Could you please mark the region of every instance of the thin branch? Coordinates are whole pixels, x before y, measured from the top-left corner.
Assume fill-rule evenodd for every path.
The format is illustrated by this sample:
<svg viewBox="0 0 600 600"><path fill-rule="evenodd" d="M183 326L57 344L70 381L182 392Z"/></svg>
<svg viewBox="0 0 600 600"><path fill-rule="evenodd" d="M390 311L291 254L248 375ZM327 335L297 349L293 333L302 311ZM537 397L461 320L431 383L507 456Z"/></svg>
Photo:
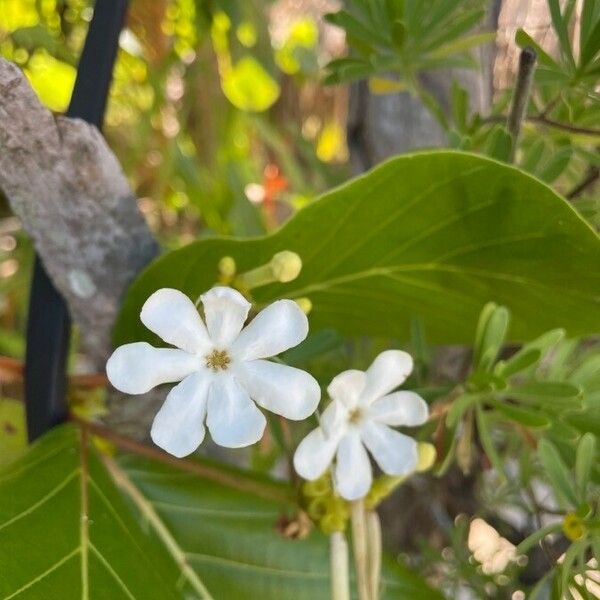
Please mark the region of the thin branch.
<svg viewBox="0 0 600 600"><path fill-rule="evenodd" d="M238 473L234 474L225 472L218 468L187 459L179 459L167 454L160 450L148 446L119 434L101 425L89 423L71 414L70 420L78 424L90 433L98 436L112 443L119 448L143 457L198 476L238 490L251 493L267 499L282 502L290 502L291 496L276 485L269 486L265 483L261 483Z"/></svg>
<svg viewBox="0 0 600 600"><path fill-rule="evenodd" d="M547 118L542 116L529 116L524 118L524 122L533 123L548 127L565 131L572 133L593 136L600 136L600 129L583 127L553 120ZM491 115L482 120L483 122L490 123L505 122L508 117L504 115Z"/></svg>
<svg viewBox="0 0 600 600"><path fill-rule="evenodd" d="M569 199L574 199L580 196L585 190L596 182L600 177L600 168L595 165L590 166L586 175L581 182L580 182L569 192L565 195Z"/></svg>
<svg viewBox="0 0 600 600"><path fill-rule="evenodd" d="M519 65L515 87L513 94L511 106L507 120L506 126L512 140L511 147L510 162L514 161L522 122L526 114L528 104L534 75L537 56L534 50L529 47L525 47L521 52L519 59Z"/></svg>

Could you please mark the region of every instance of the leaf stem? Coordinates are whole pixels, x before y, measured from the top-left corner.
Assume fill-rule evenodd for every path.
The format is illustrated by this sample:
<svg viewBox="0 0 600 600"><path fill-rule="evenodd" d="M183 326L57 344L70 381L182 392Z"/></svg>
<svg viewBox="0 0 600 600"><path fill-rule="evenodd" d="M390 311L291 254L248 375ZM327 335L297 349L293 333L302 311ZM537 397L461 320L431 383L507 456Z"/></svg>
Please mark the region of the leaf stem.
<svg viewBox="0 0 600 600"><path fill-rule="evenodd" d="M368 548L369 583L371 595L371 600L378 600L379 596L381 574L382 554L382 540L381 523L378 513L374 510L366 510L366 521Z"/></svg>
<svg viewBox="0 0 600 600"><path fill-rule="evenodd" d="M330 536L330 559L331 581L331 596L332 600L350 600L349 570L348 561L348 545L344 531L335 531Z"/></svg>
<svg viewBox="0 0 600 600"><path fill-rule="evenodd" d="M352 535L354 558L356 571L358 595L359 600L371 600L369 581L369 574L368 553L367 538L366 515L364 501L362 499L352 502L351 508Z"/></svg>
<svg viewBox="0 0 600 600"><path fill-rule="evenodd" d="M511 138L511 145L510 162L514 162L521 126L526 113L535 69L535 65L537 56L535 51L530 47L526 47L521 52L519 59L519 64L516 82L506 126Z"/></svg>

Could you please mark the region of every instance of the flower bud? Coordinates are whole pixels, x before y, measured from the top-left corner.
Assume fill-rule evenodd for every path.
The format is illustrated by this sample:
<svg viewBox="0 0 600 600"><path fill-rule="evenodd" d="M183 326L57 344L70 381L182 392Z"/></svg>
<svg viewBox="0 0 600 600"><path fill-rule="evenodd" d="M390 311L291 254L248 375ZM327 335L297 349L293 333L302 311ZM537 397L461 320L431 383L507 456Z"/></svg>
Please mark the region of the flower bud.
<svg viewBox="0 0 600 600"><path fill-rule="evenodd" d="M225 278L230 279L236 274L236 264L234 259L230 256L225 256L220 259L218 265L218 269L221 276Z"/></svg>
<svg viewBox="0 0 600 600"><path fill-rule="evenodd" d="M303 312L307 315L311 312L312 308L312 303L310 299L306 297L301 297L303 298L298 298L295 300L298 305Z"/></svg>
<svg viewBox="0 0 600 600"><path fill-rule="evenodd" d="M276 281L283 283L292 281L298 277L302 268L302 261L299 255L294 252L286 250L276 253L273 257L270 263L273 275Z"/></svg>

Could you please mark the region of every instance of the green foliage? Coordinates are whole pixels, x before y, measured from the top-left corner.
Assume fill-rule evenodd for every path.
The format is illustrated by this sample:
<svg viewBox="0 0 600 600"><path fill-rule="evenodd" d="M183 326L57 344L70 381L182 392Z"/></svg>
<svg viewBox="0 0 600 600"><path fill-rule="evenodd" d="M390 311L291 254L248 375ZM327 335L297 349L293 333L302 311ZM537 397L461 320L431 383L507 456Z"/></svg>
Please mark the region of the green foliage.
<svg viewBox="0 0 600 600"><path fill-rule="evenodd" d="M53 430L29 449L28 454L0 472L0 558L3 568L0 586L2 597L14 595L49 600L77 597L102 598L232 598L259 597L268 600L299 600L329 597L328 539L314 529L304 541L284 538L274 527L282 516L292 517L295 509L287 486L204 463L192 462L179 468L129 454L115 458L102 454L84 431L70 425ZM414 575L394 561L388 560L384 577L384 599L426 599L441 597ZM44 472L44 477L31 477L35 472Z"/></svg>
<svg viewBox="0 0 600 600"><path fill-rule="evenodd" d="M420 317L432 342L466 342L472 337L472 314L490 298L507 305L513 312L512 340L523 339L562 324L573 334L595 331L598 319L597 285L593 277L598 249L598 237L563 200L539 182L511 168L476 156L447 152L432 152L396 158L330 193L303 210L277 233L265 238L246 240L213 239L196 242L156 260L131 287L116 328L116 343L149 338L137 317L144 300L162 286L180 289L194 299L217 281L217 264L223 256L233 256L241 273L269 261L274 253L284 249L296 251L303 260L302 272L296 281L253 289L254 298L261 304L280 297L295 298L308 297L312 303L311 322L313 328L334 328L346 334L408 337L411 318ZM385 298L385 314L378 309ZM488 363L494 356L482 356Z"/></svg>
<svg viewBox="0 0 600 600"><path fill-rule="evenodd" d="M494 33L473 33L473 29L482 19L485 12L485 3L478 0L455 2L451 0L434 0L426 3L415 0L355 0L345 3L345 8L326 17L329 22L344 29L352 52L349 57L335 60L328 65L330 83L337 83L380 74L396 73L410 90L418 87L417 74L421 72L450 67L474 67L476 63L470 58L469 50L493 39Z"/></svg>

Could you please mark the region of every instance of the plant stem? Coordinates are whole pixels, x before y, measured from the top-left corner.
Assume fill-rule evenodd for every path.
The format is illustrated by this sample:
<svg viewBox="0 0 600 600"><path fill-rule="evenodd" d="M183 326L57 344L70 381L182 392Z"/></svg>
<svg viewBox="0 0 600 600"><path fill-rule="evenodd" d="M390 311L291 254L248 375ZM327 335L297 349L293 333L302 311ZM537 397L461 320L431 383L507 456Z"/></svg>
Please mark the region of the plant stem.
<svg viewBox="0 0 600 600"><path fill-rule="evenodd" d="M535 69L535 65L537 57L535 51L531 48L527 47L522 50L519 59L519 65L516 82L506 126L512 141L511 147L510 162L514 162L521 126L526 113Z"/></svg>
<svg viewBox="0 0 600 600"><path fill-rule="evenodd" d="M371 600L369 582L369 572L367 539L366 516L363 499L352 502L351 511L352 533L353 549L356 571L358 595L359 600Z"/></svg>
<svg viewBox="0 0 600 600"><path fill-rule="evenodd" d="M371 600L378 600L379 596L382 556L382 542L381 523L378 513L374 510L366 510L366 520L369 560L368 564L369 568L369 582L371 594Z"/></svg>
<svg viewBox="0 0 600 600"><path fill-rule="evenodd" d="M336 531L330 535L330 559L331 581L331 600L350 600L349 572L348 561L348 547L344 531Z"/></svg>
<svg viewBox="0 0 600 600"><path fill-rule="evenodd" d="M574 199L578 197L585 192L586 189L594 184L600 177L600 168L593 165L589 167L586 175L582 181L578 184L570 191L565 195L569 199Z"/></svg>
<svg viewBox="0 0 600 600"><path fill-rule="evenodd" d="M580 126L553 120L540 116L524 116L523 121L576 134L594 137L600 136L600 129ZM505 122L509 117L502 115L490 115L482 121L486 123L490 123Z"/></svg>

